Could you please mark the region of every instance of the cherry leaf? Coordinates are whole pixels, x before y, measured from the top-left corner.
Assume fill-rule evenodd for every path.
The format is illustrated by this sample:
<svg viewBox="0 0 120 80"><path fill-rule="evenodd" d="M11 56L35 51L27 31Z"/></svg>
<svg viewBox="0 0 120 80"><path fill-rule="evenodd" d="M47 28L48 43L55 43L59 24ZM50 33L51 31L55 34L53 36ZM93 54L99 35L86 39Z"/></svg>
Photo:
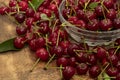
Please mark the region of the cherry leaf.
<svg viewBox="0 0 120 80"><path fill-rule="evenodd" d="M50 20L47 16L46 14L42 13L40 16L42 20Z"/></svg>
<svg viewBox="0 0 120 80"><path fill-rule="evenodd" d="M110 76L104 72L103 74L104 80L111 80Z"/></svg>
<svg viewBox="0 0 120 80"><path fill-rule="evenodd" d="M93 9L97 7L98 6L98 2L93 2L89 4L89 8Z"/></svg>
<svg viewBox="0 0 120 80"><path fill-rule="evenodd" d="M37 10L40 5L45 1L43 0L31 0L33 1L29 1L29 6L33 8L35 10Z"/></svg>
<svg viewBox="0 0 120 80"><path fill-rule="evenodd" d="M7 40L1 43L0 44L0 53L8 51L12 51L21 50L16 48L15 48L13 43L14 39L14 38Z"/></svg>

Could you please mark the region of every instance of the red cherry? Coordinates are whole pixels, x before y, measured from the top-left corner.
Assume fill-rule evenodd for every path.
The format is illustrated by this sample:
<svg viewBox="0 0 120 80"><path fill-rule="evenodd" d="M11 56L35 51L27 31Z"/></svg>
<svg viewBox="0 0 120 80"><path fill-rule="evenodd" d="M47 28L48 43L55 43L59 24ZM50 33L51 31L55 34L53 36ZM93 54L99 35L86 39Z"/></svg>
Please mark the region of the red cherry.
<svg viewBox="0 0 120 80"><path fill-rule="evenodd" d="M40 48L36 50L36 56L42 60L43 61L48 61L49 57L49 55L48 51L44 48Z"/></svg>

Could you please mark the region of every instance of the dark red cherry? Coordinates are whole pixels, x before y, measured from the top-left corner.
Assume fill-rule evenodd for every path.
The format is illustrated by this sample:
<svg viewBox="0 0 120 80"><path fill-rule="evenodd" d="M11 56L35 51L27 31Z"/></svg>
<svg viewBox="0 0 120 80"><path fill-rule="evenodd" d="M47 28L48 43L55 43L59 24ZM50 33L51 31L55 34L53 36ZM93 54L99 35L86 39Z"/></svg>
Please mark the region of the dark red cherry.
<svg viewBox="0 0 120 80"><path fill-rule="evenodd" d="M103 19L102 21L101 19L100 25L100 29L104 31L108 31L112 29L113 25L112 27L112 21L109 19Z"/></svg>
<svg viewBox="0 0 120 80"><path fill-rule="evenodd" d="M105 11L101 5L99 5L95 8L95 12L99 18L100 17L103 16L103 10L105 13Z"/></svg>
<svg viewBox="0 0 120 80"><path fill-rule="evenodd" d="M75 24L78 28L85 29L86 29L86 25L85 21L81 20L77 20Z"/></svg>
<svg viewBox="0 0 120 80"><path fill-rule="evenodd" d="M37 21L41 19L40 16L41 13L40 12L36 12L36 14L35 12L33 16L35 21Z"/></svg>
<svg viewBox="0 0 120 80"><path fill-rule="evenodd" d="M19 35L24 35L27 31L27 30L26 26L17 26L16 29L16 33Z"/></svg>
<svg viewBox="0 0 120 80"><path fill-rule="evenodd" d="M61 57L57 59L56 62L57 66L60 66L64 67L68 65L68 59L69 58Z"/></svg>
<svg viewBox="0 0 120 80"><path fill-rule="evenodd" d="M108 67L106 71L106 72L109 76L113 77L117 75L119 71L118 70L116 67Z"/></svg>
<svg viewBox="0 0 120 80"><path fill-rule="evenodd" d="M40 48L45 47L46 41L43 37L39 37L38 39L37 37L35 44L38 50L39 47Z"/></svg>
<svg viewBox="0 0 120 80"><path fill-rule="evenodd" d="M68 63L69 61L69 66L76 67L76 63L77 61L75 57L70 57Z"/></svg>
<svg viewBox="0 0 120 80"><path fill-rule="evenodd" d="M29 47L32 51L36 51L37 50L36 39L33 39L29 41Z"/></svg>
<svg viewBox="0 0 120 80"><path fill-rule="evenodd" d="M120 18L115 18L113 22L113 27L117 29L120 29Z"/></svg>
<svg viewBox="0 0 120 80"><path fill-rule="evenodd" d="M106 8L113 8L114 3L113 0L106 0L102 3L104 4Z"/></svg>
<svg viewBox="0 0 120 80"><path fill-rule="evenodd" d="M66 66L63 70L62 72L64 80L70 80L73 76L75 73L75 68L74 68L70 66Z"/></svg>
<svg viewBox="0 0 120 80"><path fill-rule="evenodd" d="M11 10L7 7L0 7L0 14L2 15L6 14L7 11L7 13Z"/></svg>
<svg viewBox="0 0 120 80"><path fill-rule="evenodd" d="M15 47L20 49L24 47L25 41L24 43L25 39L24 37L16 37L14 40L14 45Z"/></svg>
<svg viewBox="0 0 120 80"><path fill-rule="evenodd" d="M40 48L36 50L36 55L39 59L40 57L40 60L44 61L48 61L49 57L49 55L48 51L44 48Z"/></svg>
<svg viewBox="0 0 120 80"><path fill-rule="evenodd" d="M34 21L34 18L30 17L28 18L26 18L25 22L29 30L32 26Z"/></svg>
<svg viewBox="0 0 120 80"><path fill-rule="evenodd" d="M101 68L97 65L92 66L89 70L89 73L90 77L95 78L100 74L101 70Z"/></svg>
<svg viewBox="0 0 120 80"><path fill-rule="evenodd" d="M96 19L94 19L90 21L87 25L87 29L90 30L95 31L99 30L99 21Z"/></svg>
<svg viewBox="0 0 120 80"><path fill-rule="evenodd" d="M25 11L26 11L28 7L28 3L25 1L20 1L18 4L20 8L20 10Z"/></svg>
<svg viewBox="0 0 120 80"><path fill-rule="evenodd" d="M43 9L43 13L47 15L49 17L51 17L52 13L51 10L47 9Z"/></svg>
<svg viewBox="0 0 120 80"><path fill-rule="evenodd" d="M87 73L88 69L88 65L84 63L81 63L77 65L76 70L77 68L77 73L80 75L85 75Z"/></svg>
<svg viewBox="0 0 120 80"><path fill-rule="evenodd" d="M32 8L27 8L26 12L26 16L29 17L33 17L35 12L34 11Z"/></svg>
<svg viewBox="0 0 120 80"><path fill-rule="evenodd" d="M68 21L73 24L77 23L75 22L79 20L78 19L76 16L72 16L68 18Z"/></svg>
<svg viewBox="0 0 120 80"><path fill-rule="evenodd" d="M88 56L88 60L86 61L90 64L88 65L96 65L97 61L97 59L95 55L94 56L94 52L93 54L89 54Z"/></svg>
<svg viewBox="0 0 120 80"><path fill-rule="evenodd" d="M22 13L18 13L16 14L15 15L15 19L16 19L18 23L23 23L25 20L25 15Z"/></svg>
<svg viewBox="0 0 120 80"><path fill-rule="evenodd" d="M88 58L87 53L83 52L80 52L76 54L76 60L80 63L86 63L87 61L87 56Z"/></svg>
<svg viewBox="0 0 120 80"><path fill-rule="evenodd" d="M71 56L75 56L76 54L75 50L79 50L79 46L77 44L73 43L71 43L68 48L68 54Z"/></svg>
<svg viewBox="0 0 120 80"><path fill-rule="evenodd" d="M86 15L86 16L89 20L97 18L96 17L96 13L93 11L87 11L85 15Z"/></svg>
<svg viewBox="0 0 120 80"><path fill-rule="evenodd" d="M9 6L12 7L16 6L17 2L16 0L10 0L9 2Z"/></svg>
<svg viewBox="0 0 120 80"><path fill-rule="evenodd" d="M116 10L112 9L109 9L109 12L107 12L106 17L112 20L114 20L116 17Z"/></svg>
<svg viewBox="0 0 120 80"><path fill-rule="evenodd" d="M63 54L63 48L62 47L58 45L59 46L52 46L50 50L50 52L53 56L54 53L57 57L61 57Z"/></svg>

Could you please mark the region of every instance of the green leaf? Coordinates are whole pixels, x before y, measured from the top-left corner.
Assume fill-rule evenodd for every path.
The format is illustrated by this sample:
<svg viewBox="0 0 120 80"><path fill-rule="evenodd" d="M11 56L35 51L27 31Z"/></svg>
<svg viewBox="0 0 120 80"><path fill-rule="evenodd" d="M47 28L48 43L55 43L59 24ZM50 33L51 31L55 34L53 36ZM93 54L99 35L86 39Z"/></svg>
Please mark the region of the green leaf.
<svg viewBox="0 0 120 80"><path fill-rule="evenodd" d="M98 6L98 2L93 2L89 4L89 8L93 9L97 7Z"/></svg>
<svg viewBox="0 0 120 80"><path fill-rule="evenodd" d="M0 52L4 52L12 50L11 51L17 50L21 50L16 48L15 48L13 43L14 39L14 38L7 40L1 43L0 44Z"/></svg>
<svg viewBox="0 0 120 80"><path fill-rule="evenodd" d="M47 16L46 14L42 13L40 16L42 20L50 20Z"/></svg>
<svg viewBox="0 0 120 80"><path fill-rule="evenodd" d="M29 6L33 8L35 10L37 10L40 5L45 1L43 0L31 0L33 1L29 1Z"/></svg>
<svg viewBox="0 0 120 80"><path fill-rule="evenodd" d="M110 76L107 76L109 75L104 72L103 74L104 80L111 80Z"/></svg>

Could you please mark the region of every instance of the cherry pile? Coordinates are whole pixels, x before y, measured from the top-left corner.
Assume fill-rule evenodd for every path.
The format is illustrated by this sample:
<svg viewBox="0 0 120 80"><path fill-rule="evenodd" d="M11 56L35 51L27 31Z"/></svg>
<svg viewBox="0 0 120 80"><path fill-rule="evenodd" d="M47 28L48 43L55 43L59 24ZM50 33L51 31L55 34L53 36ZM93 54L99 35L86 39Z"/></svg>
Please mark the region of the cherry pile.
<svg viewBox="0 0 120 80"><path fill-rule="evenodd" d="M49 67L49 63L53 61L54 60L56 60L56 69L59 68L61 72L61 78L64 80L70 80L75 75L84 75L88 74L91 78L96 79L101 78L101 80L107 78L103 76L99 77L104 73L108 74L110 78L116 80L120 80L120 38L118 39L112 44L114 46L108 47L100 46L90 47L88 44L84 43L75 43L70 41L70 37L64 29L64 25L63 27L62 24L59 19L58 8L61 2L61 0L46 0L39 6L37 10L32 9L34 8L29 7L29 2L32 0L10 0L9 2L9 6L4 6L0 7L0 15L7 15L16 21L17 26L16 27L16 32L18 36L14 39L14 43L13 43L15 47L20 49L24 47L26 44L35 54L37 59L36 64L41 60L42 61L46 62L44 69L48 69ZM64 17L73 23L76 22L83 27L87 24L82 20L78 20L77 15L79 18L94 21L88 24L91 25L91 29L94 30L99 30L96 27L98 23L98 19L94 17L99 17L99 20L101 20L102 29L104 30L113 29L111 25L113 21L117 26L113 26L116 28L120 28L120 18L115 16L117 16L116 10L117 12L118 8L114 7L113 7L116 3L113 4L113 0L105 0L104 3L105 7L108 8L109 12L105 12L106 16L106 19L103 19L103 12L99 12L101 11L101 5L97 6L96 13L96 15L94 11L90 11L86 9L87 18L83 18L86 16L84 15L83 14L83 8L80 4L84 4L86 0L79 0L79 5L77 6L72 6L73 7L77 16L76 16L72 16L74 15L71 10L71 6L66 6L68 7L64 10ZM74 2L71 0L67 1L71 4ZM94 1L98 2L100 0L88 0L90 1ZM34 67L30 70L32 71ZM68 14L72 14L71 16Z"/></svg>
<svg viewBox="0 0 120 80"><path fill-rule="evenodd" d="M70 2L66 2L65 7L65 8L62 13L64 18L71 23L80 28L93 31L108 31L113 30L120 29L120 3L116 2L119 0L78 0L78 1L76 4L74 0L70 0Z"/></svg>

